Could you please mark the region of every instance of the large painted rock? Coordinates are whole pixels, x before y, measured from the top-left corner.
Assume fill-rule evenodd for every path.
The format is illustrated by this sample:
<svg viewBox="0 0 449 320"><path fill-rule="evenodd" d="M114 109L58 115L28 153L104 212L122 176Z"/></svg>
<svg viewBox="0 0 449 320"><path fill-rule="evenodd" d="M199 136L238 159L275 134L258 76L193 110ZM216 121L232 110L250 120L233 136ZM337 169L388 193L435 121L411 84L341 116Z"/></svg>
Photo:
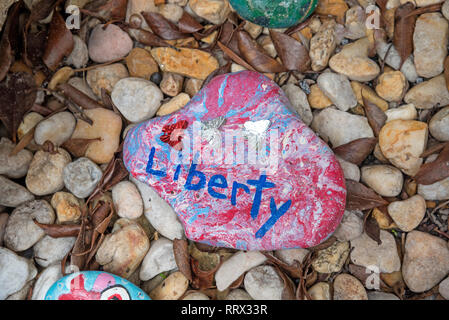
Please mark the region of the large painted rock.
<svg viewBox="0 0 449 320"><path fill-rule="evenodd" d="M131 129L127 135L124 145L124 161L127 168L135 178L149 185L174 208L184 226L187 238L215 246L230 247L245 250L271 250L314 246L328 238L338 225L344 212L346 191L342 170L331 149L306 126L293 111L286 96L275 83L263 75L250 71L217 76L206 86L183 108L175 113L149 120Z"/></svg>
<svg viewBox="0 0 449 320"><path fill-rule="evenodd" d="M318 0L230 0L230 3L237 13L243 18L259 25L270 28L287 28L303 21L312 13L318 4Z"/></svg>
<svg viewBox="0 0 449 320"><path fill-rule="evenodd" d="M151 300L147 294L139 288L127 280L112 274L100 271L84 271L76 273L70 274L60 279L52 285L46 293L45 300Z"/></svg>

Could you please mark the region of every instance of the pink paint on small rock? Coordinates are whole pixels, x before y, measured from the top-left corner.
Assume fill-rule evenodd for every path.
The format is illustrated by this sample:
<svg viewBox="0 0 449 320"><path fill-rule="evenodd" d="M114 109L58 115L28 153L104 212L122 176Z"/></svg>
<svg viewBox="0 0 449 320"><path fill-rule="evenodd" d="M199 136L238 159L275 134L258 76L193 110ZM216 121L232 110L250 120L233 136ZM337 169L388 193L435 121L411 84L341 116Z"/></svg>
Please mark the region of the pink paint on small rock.
<svg viewBox="0 0 449 320"><path fill-rule="evenodd" d="M88 46L89 56L94 62L103 63L124 57L133 49L133 42L129 35L116 25L110 24L104 29L104 25L100 24L95 27L92 31L89 39Z"/></svg>
<svg viewBox="0 0 449 320"><path fill-rule="evenodd" d="M173 207L184 226L187 237L193 241L245 250L272 250L315 246L328 238L336 229L344 213L346 193L343 172L331 149L308 128L293 111L284 93L273 81L256 72L244 71L216 77L207 85L183 108L177 112L144 122L129 131L124 143L124 159L126 167L134 177L150 186ZM253 156L257 150L261 154L266 153L268 161L255 161ZM204 157L213 154L210 150L215 150L215 158ZM236 157L243 154L243 158Z"/></svg>

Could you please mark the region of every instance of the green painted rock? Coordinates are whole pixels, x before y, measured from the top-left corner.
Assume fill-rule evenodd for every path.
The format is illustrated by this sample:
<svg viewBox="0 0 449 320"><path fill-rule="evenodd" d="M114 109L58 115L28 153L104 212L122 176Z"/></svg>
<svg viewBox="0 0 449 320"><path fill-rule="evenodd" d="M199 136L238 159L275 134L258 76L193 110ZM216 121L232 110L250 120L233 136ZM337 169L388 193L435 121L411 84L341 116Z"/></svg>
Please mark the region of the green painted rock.
<svg viewBox="0 0 449 320"><path fill-rule="evenodd" d="M259 25L270 28L287 28L305 20L314 10L318 4L318 0L230 0L231 5L242 18Z"/></svg>

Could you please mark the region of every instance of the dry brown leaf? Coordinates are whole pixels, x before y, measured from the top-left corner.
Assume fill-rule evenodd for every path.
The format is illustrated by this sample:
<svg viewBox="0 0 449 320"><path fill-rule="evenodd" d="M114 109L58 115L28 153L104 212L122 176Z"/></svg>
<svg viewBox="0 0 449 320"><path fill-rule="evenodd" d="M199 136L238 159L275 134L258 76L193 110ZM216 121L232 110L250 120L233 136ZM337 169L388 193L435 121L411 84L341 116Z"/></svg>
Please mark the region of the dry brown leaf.
<svg viewBox="0 0 449 320"><path fill-rule="evenodd" d="M143 17L154 33L161 38L165 40L174 40L189 37L189 35L185 33L180 32L178 27L172 22L167 19L162 15L158 13L154 12L142 12Z"/></svg>
<svg viewBox="0 0 449 320"><path fill-rule="evenodd" d="M434 161L427 163L422 164L418 172L414 177L415 180L418 184L429 185L446 178L449 177L449 143L446 143L444 147L438 156Z"/></svg>
<svg viewBox="0 0 449 320"><path fill-rule="evenodd" d="M251 36L245 31L239 31L236 33L237 37L239 50L242 56L246 62L259 72L264 73L277 73L287 71L285 67L276 60L269 56Z"/></svg>
<svg viewBox="0 0 449 320"><path fill-rule="evenodd" d="M47 235L54 238L67 237L72 237L77 236L81 229L81 225L79 224L42 224L35 220L33 220L34 223L42 229L45 233Z"/></svg>
<svg viewBox="0 0 449 320"><path fill-rule="evenodd" d="M380 228L377 222L372 216L371 212L367 214L366 213L364 220L363 228L365 233L372 239L378 243L379 246L382 242L380 238Z"/></svg>
<svg viewBox="0 0 449 320"><path fill-rule="evenodd" d="M373 190L358 182L350 180L346 180L347 197L346 198L346 210L365 210L370 209L381 206L388 205L388 202L380 196Z"/></svg>
<svg viewBox="0 0 449 320"><path fill-rule="evenodd" d="M67 56L72 52L74 45L73 37L70 31L67 27L65 22L61 15L56 11L54 11L52 20L50 24L50 29L48 37L47 45L43 56L43 60L45 64L50 70L55 71L59 64L65 56Z"/></svg>
<svg viewBox="0 0 449 320"><path fill-rule="evenodd" d="M294 265L290 265L275 257L275 256L268 252L260 252L263 254L267 257L268 261L269 261L283 270L290 276L293 278L300 278L302 270L301 269L301 263L298 261L294 261Z"/></svg>
<svg viewBox="0 0 449 320"><path fill-rule="evenodd" d="M143 29L137 28L133 28L126 26L121 26L121 28L129 34L133 39L142 44L150 46L159 47L169 47L170 45L162 39L153 33L149 31Z"/></svg>
<svg viewBox="0 0 449 320"><path fill-rule="evenodd" d="M24 116L32 107L35 101L37 93L37 90L34 79L29 73L19 72L8 75L5 80L0 83L0 119L4 124L14 143L16 142L16 132Z"/></svg>
<svg viewBox="0 0 449 320"><path fill-rule="evenodd" d="M184 10L183 14L178 22L178 27L180 32L185 33L194 33L200 31L204 27L199 23L189 14L185 11Z"/></svg>
<svg viewBox="0 0 449 320"><path fill-rule="evenodd" d="M213 269L206 271L200 269L198 260L192 259L191 260L191 268L193 276L192 285L193 288L202 290L205 289L210 289L215 287L214 282L215 273L216 273L221 263L218 263Z"/></svg>
<svg viewBox="0 0 449 320"><path fill-rule="evenodd" d="M255 69L244 60L238 56L235 52L223 44L219 41L217 43L220 49L235 62L240 65L244 67L249 70L256 71Z"/></svg>
<svg viewBox="0 0 449 320"><path fill-rule="evenodd" d="M417 19L416 15L408 16L415 9L415 5L411 2L406 2L398 7L395 12L395 23L394 30L393 43L395 47L399 54L401 61L400 68L405 60L409 57L413 50L413 36L415 25L416 19Z"/></svg>
<svg viewBox="0 0 449 320"><path fill-rule="evenodd" d="M188 248L188 244L187 240L174 239L173 244L173 248L175 260L179 270L191 283L192 281L192 273L190 261L190 257Z"/></svg>
<svg viewBox="0 0 449 320"><path fill-rule="evenodd" d="M361 138L352 141L343 145L341 145L333 149L334 153L343 159L349 162L353 163L357 165L361 165L366 158L374 149L377 142L377 138Z"/></svg>
<svg viewBox="0 0 449 320"><path fill-rule="evenodd" d="M84 156L87 149L92 142L99 141L102 139L100 138L97 138L93 139L70 139L64 143L61 147L62 147L69 152L75 157L82 157Z"/></svg>
<svg viewBox="0 0 449 320"><path fill-rule="evenodd" d="M378 137L379 134L387 119L387 117L385 113L375 104L366 99L362 91L362 98L364 106L366 116L368 120L368 122L373 130L375 136Z"/></svg>
<svg viewBox="0 0 449 320"><path fill-rule="evenodd" d="M92 15L102 19L105 21L116 20L120 21L124 19L126 15L127 5L128 0L96 0L88 3L81 11L83 13L92 14Z"/></svg>
<svg viewBox="0 0 449 320"><path fill-rule="evenodd" d="M295 294L296 290L296 287L293 281L276 265L274 265L274 267L276 271L283 281L284 287L281 298L283 300L295 300L296 298Z"/></svg>
<svg viewBox="0 0 449 320"><path fill-rule="evenodd" d="M58 85L58 89L68 98L69 98L74 102L85 109L89 109L102 108L103 106L96 101L91 98L81 91L71 85L67 83L63 83Z"/></svg>
<svg viewBox="0 0 449 320"><path fill-rule="evenodd" d="M283 33L277 32L270 28L270 34L272 41L279 56L283 64L287 70L296 71L303 73L310 70L311 62L307 48L300 42L289 36Z"/></svg>
<svg viewBox="0 0 449 320"><path fill-rule="evenodd" d="M19 2L12 5L9 10L8 15L3 27L3 33L0 42L0 81L3 81L13 61L13 50L12 43L15 31L14 29L18 29L18 22L21 4L20 2Z"/></svg>

